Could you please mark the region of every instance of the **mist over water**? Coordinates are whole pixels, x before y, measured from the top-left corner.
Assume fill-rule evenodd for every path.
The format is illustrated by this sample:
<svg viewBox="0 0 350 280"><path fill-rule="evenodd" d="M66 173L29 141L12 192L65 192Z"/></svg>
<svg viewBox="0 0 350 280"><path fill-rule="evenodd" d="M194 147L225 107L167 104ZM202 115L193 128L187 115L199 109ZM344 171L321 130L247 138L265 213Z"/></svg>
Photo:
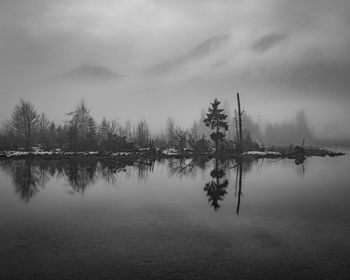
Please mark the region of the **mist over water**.
<svg viewBox="0 0 350 280"><path fill-rule="evenodd" d="M350 273L350 181L349 164L350 128L350 0L344 0L92 0L0 0L0 279L241 279L345 279Z"/></svg>

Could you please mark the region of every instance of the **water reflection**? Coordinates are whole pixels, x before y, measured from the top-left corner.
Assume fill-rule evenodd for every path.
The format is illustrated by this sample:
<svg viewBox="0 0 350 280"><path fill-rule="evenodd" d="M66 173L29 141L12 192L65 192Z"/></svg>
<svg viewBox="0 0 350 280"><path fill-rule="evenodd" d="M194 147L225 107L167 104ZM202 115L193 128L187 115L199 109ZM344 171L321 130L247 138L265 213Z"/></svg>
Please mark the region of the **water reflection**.
<svg viewBox="0 0 350 280"><path fill-rule="evenodd" d="M96 180L97 162L89 163L80 163L76 161L70 161L67 166L64 166L60 171L59 176L65 177L72 189L70 193L79 193L83 194L87 188L87 187L95 184Z"/></svg>
<svg viewBox="0 0 350 280"><path fill-rule="evenodd" d="M143 160L137 161L133 164L133 168L137 170L138 181L141 183L147 183L148 181L148 177L150 172L151 174L154 170L154 167L155 161L153 161L149 159L145 159Z"/></svg>
<svg viewBox="0 0 350 280"><path fill-rule="evenodd" d="M235 190L235 197L238 197L237 202L237 206L236 210L237 216L239 213L241 200L242 194L242 178L244 162L242 160L238 160L236 166L236 171ZM250 169L252 165L251 164L247 164L248 168ZM238 192L237 190L238 187Z"/></svg>
<svg viewBox="0 0 350 280"><path fill-rule="evenodd" d="M122 164L113 160L103 160L99 161L91 160L86 161L70 160L54 160L50 161L42 160L37 160L24 159L20 160L15 160L1 161L0 164L1 169L11 176L15 191L23 201L27 203L38 193L40 188L44 188L48 180L54 177L64 179L71 188L68 193L74 194L78 193L83 195L88 187L95 185L96 181L101 179L110 184L117 185L117 173L126 171L127 164Z"/></svg>
<svg viewBox="0 0 350 280"><path fill-rule="evenodd" d="M169 176L189 177L193 178L197 176L199 170L200 171L204 171L208 166L208 161L209 161L207 157L199 157L195 158L189 158L191 159L183 158L179 158L181 159L176 158L170 159L168 160Z"/></svg>
<svg viewBox="0 0 350 280"><path fill-rule="evenodd" d="M0 168L8 174L12 179L15 192L23 202L28 203L45 185L52 178L57 178L62 179L70 186L69 193L83 195L89 187L96 185L98 180L102 180L107 183L113 185L118 185L118 173L124 172L126 178L137 177L139 182L143 183L147 183L150 175L154 172L155 162L147 159L126 163L111 159L81 161L72 159L68 160L39 160L24 159L20 160L8 160L0 161ZM209 205L216 211L220 208L223 201L229 190L232 189L236 203L236 212L238 215L241 205L241 200L243 196L243 180L246 173L250 172L253 166L262 164L263 160L260 161L251 159L224 160L216 158L212 159L206 157L183 159L161 159L156 164L167 168L168 177L187 177L197 179L201 173L204 181L203 191L205 192ZM305 171L304 162L297 161L296 163L300 174L300 165L302 168L302 175Z"/></svg>
<svg viewBox="0 0 350 280"><path fill-rule="evenodd" d="M40 188L44 188L45 184L49 177L47 173L47 169L41 165L34 165L31 160L21 160L19 161L2 161L1 164L2 169L12 177L14 188L15 186L15 193L20 197L23 202L27 203L38 193Z"/></svg>
<svg viewBox="0 0 350 280"><path fill-rule="evenodd" d="M212 180L206 183L204 189L205 192L208 199L208 201L215 210L216 211L219 207L220 209L219 201L222 201L224 197L227 193L226 189L228 185L228 181L225 177L226 173L224 169L223 169L219 159L215 158L215 163L214 168L210 173L211 178L212 176Z"/></svg>

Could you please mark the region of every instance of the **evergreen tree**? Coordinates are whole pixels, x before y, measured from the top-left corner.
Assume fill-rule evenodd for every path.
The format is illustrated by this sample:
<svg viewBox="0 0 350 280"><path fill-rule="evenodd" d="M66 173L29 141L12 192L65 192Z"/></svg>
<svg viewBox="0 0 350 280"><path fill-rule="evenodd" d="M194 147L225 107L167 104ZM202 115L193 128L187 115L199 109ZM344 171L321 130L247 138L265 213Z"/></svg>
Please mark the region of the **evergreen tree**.
<svg viewBox="0 0 350 280"><path fill-rule="evenodd" d="M214 132L210 134L211 139L215 142L216 152L218 151L219 141L223 141L225 137L224 133L220 132L220 129L224 129L224 131L228 131L228 125L226 121L227 115L223 113L224 109L219 109L219 106L221 102L216 98L215 98L213 103L211 103L211 107L209 107L208 112L205 119L203 120L206 126L213 130L214 130Z"/></svg>
<svg viewBox="0 0 350 280"><path fill-rule="evenodd" d="M99 127L99 135L102 141L103 140L107 140L108 135L109 131L109 126L108 122L104 116L102 120L102 121Z"/></svg>
<svg viewBox="0 0 350 280"><path fill-rule="evenodd" d="M90 116L88 120L88 124L87 141L87 147L85 148L92 149L96 148L97 141L96 132L97 131L96 124L93 118L91 117Z"/></svg>
<svg viewBox="0 0 350 280"><path fill-rule="evenodd" d="M50 146L50 148L52 148L56 146L57 144L57 139L56 126L54 122L51 122L50 127L49 125L48 135Z"/></svg>
<svg viewBox="0 0 350 280"><path fill-rule="evenodd" d="M61 126L63 125L58 125L58 127L56 129L56 136L55 145L56 145L61 148L64 146L66 138L66 131L64 127Z"/></svg>
<svg viewBox="0 0 350 280"><path fill-rule="evenodd" d="M76 122L73 122L68 126L67 131L67 139L68 145L70 150L75 152L77 151L79 146L78 139L78 130Z"/></svg>

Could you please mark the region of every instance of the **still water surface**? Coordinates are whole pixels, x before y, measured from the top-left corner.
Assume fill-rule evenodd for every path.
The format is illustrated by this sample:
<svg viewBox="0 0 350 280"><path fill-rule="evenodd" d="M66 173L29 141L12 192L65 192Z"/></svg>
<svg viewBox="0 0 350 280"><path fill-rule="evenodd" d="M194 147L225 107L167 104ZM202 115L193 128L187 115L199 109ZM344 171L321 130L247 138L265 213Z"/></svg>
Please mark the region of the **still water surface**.
<svg viewBox="0 0 350 280"><path fill-rule="evenodd" d="M117 279L203 279L207 278L226 279L346 279L349 274L350 246L350 159L348 155L341 157L308 158L303 164L297 164L292 160L263 160L242 162L213 160L165 160L157 162L138 162L129 167L110 161L97 162L12 160L0 162L0 279Z"/></svg>

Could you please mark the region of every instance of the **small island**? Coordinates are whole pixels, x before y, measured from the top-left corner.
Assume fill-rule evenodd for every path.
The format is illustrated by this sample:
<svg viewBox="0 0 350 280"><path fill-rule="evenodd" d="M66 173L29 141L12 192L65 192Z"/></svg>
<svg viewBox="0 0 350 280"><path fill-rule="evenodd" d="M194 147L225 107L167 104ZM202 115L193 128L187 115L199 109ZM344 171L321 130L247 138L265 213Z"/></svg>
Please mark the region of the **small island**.
<svg viewBox="0 0 350 280"><path fill-rule="evenodd" d="M208 128L209 138L205 134L200 135L198 128L195 124L191 129L186 130L175 126L174 120L170 118L167 121L167 127L161 135L151 135L148 125L145 120L141 120L132 131L130 122L127 122L124 128L119 125L117 121L108 122L104 117L101 124L97 125L83 101L78 105L74 111L67 115L71 118L61 126L49 121L44 113L38 114L33 105L28 101L21 100L15 107L10 119L2 130L0 137L0 160L36 158L48 160L64 160L68 159L83 160L92 159L96 160L107 159L125 163L142 160L155 160L165 158L193 158L200 157L242 160L246 158L267 158L294 159L297 164L301 163L309 156L332 157L344 155L344 153L330 151L320 147L305 145L305 138L300 145L278 146L271 145L266 146L252 138L248 129L243 130L243 121L244 113L241 109L240 96L237 92L237 108L234 119L234 133L235 137L231 139L225 134L230 130L228 116L220 106L220 102L216 97L211 104L202 122Z"/></svg>

